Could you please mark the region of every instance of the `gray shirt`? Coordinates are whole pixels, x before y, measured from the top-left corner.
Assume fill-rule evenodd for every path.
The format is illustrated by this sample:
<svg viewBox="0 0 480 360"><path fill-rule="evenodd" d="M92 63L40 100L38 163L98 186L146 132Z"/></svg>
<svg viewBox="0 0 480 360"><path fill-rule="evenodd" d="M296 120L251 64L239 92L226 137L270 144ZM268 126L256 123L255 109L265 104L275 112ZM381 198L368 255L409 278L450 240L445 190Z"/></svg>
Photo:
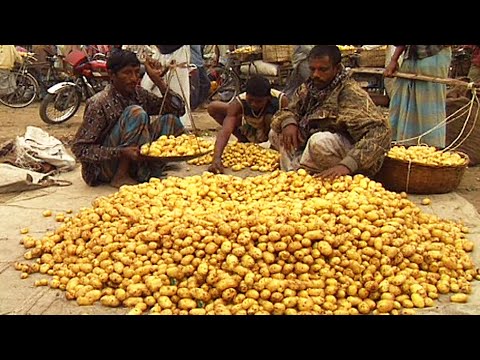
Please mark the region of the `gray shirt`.
<svg viewBox="0 0 480 360"><path fill-rule="evenodd" d="M309 53L315 45L294 45L294 51L293 55L292 64L295 67L302 61L306 59L307 58Z"/></svg>

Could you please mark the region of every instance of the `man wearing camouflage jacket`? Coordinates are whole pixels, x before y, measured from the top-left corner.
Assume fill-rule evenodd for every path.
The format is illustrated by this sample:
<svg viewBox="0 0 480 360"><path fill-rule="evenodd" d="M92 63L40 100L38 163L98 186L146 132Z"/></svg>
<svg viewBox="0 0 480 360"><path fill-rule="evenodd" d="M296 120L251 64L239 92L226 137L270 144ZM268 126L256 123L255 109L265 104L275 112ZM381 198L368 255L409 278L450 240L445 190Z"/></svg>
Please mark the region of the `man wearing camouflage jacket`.
<svg viewBox="0 0 480 360"><path fill-rule="evenodd" d="M272 129L270 133L270 141L281 153L281 168L286 171L303 168L322 177L333 178L340 176L360 173L372 177L378 172L391 145L391 130L388 122L370 98L368 94L349 74L341 63L341 53L336 45L317 45L311 51L308 58L311 77L297 89L286 109L277 112L272 120Z"/></svg>

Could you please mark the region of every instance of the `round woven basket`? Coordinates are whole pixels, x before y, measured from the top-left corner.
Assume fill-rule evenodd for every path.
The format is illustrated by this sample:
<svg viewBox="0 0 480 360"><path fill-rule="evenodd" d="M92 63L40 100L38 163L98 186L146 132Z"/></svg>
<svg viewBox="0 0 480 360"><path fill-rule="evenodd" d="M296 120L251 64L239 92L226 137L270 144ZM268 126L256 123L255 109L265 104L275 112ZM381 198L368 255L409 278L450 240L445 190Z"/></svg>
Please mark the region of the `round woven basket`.
<svg viewBox="0 0 480 360"><path fill-rule="evenodd" d="M445 166L425 165L402 160L394 159L387 156L385 159L382 167L374 179L381 183L388 190L398 192L404 192L412 194L441 194L450 192L456 189L461 181L469 162L468 154L456 151L456 153L466 160L466 164L459 166Z"/></svg>

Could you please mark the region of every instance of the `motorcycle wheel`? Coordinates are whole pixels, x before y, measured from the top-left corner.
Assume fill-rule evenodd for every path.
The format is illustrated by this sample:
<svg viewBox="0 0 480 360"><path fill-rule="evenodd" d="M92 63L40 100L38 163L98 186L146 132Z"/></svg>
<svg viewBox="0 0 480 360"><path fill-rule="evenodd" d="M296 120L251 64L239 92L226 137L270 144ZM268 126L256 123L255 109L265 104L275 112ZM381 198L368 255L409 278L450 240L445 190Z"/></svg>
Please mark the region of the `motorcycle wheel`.
<svg viewBox="0 0 480 360"><path fill-rule="evenodd" d="M75 87L70 86L62 89L54 94L47 94L42 101L39 110L41 119L46 123L51 124L57 124L65 122L73 116L77 111L80 105L82 98L82 96Z"/></svg>
<svg viewBox="0 0 480 360"><path fill-rule="evenodd" d="M12 108L22 108L27 106L31 104L35 99L39 91L39 85L36 79L31 74L25 73L27 74L17 73L16 76L16 88L12 93L5 95L0 96L0 103Z"/></svg>

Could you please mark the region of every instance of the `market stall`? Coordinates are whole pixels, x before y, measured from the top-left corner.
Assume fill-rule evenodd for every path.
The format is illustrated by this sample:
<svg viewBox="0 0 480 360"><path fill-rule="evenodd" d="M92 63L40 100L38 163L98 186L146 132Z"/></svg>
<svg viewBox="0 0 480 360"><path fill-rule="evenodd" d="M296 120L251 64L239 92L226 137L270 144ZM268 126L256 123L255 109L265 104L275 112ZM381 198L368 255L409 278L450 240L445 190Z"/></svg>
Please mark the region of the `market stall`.
<svg viewBox="0 0 480 360"><path fill-rule="evenodd" d="M267 77L271 82L273 86L280 89L284 87L289 76L292 70L292 65L293 45L249 45L249 46L238 48L229 54L235 61L236 70L239 74L241 79L245 81L253 74L258 74Z"/></svg>
<svg viewBox="0 0 480 360"><path fill-rule="evenodd" d="M363 47L351 45L338 45L342 55L342 63L347 67L354 69L353 76L370 95L375 104L382 106L388 106L389 99L385 89L383 73L379 72L370 72L371 68L385 68L387 45L382 45L377 47L373 46L365 46Z"/></svg>

